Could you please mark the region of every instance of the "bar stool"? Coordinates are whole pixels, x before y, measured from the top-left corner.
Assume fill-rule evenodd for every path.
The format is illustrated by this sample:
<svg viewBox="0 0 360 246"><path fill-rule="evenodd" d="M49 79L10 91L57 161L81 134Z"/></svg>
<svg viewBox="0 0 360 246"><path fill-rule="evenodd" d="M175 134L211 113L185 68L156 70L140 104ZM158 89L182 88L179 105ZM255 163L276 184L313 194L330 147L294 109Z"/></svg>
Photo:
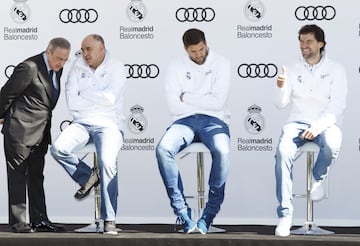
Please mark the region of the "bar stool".
<svg viewBox="0 0 360 246"><path fill-rule="evenodd" d="M191 144L181 151L182 152L179 152L185 154L181 156L180 159L182 159L191 153L196 153L197 157L197 195L195 196L184 196L187 198L194 198L198 200L198 205L197 209L198 209L197 213L198 217L202 214L201 213L205 206L205 198L206 200L205 191L204 169L204 153L210 153L209 149L202 143L200 142L196 142ZM219 228L210 225L208 232L209 233L225 232L226 230Z"/></svg>
<svg viewBox="0 0 360 246"><path fill-rule="evenodd" d="M102 219L100 219L100 184L94 187L95 209L95 218L93 222L87 226L77 229L74 230L77 232L85 232L92 233L90 232L102 233L104 229L104 223ZM79 159L82 160L88 156L88 154L92 153L93 155L93 167L95 172L98 172L98 166L96 150L94 143L90 143L85 146L81 149L75 153L80 155L80 154L84 155ZM60 129L61 131L67 126L71 124L71 120L63 120L60 125Z"/></svg>
<svg viewBox="0 0 360 246"><path fill-rule="evenodd" d="M94 221L87 226L77 229L74 230L77 232L84 232L89 233L93 232L98 233L102 233L104 230L104 222L100 217L100 184L94 187L95 209L95 214L94 212L95 217ZM83 148L76 152L78 154L86 154L81 158L79 159L83 160L88 154L93 153L93 164L94 172L98 172L98 167L96 149L94 144L90 143L83 147Z"/></svg>
<svg viewBox="0 0 360 246"><path fill-rule="evenodd" d="M313 218L313 202L310 195L312 180L312 170L314 163L314 159L315 153L319 153L319 146L312 142L308 142L302 146L298 151L295 157L295 162L303 153L307 154L306 189L306 194L294 194L293 197L305 197L307 202L307 218L304 225L297 229L293 230L289 233L296 235L322 235L333 234L334 232L323 229L315 225Z"/></svg>

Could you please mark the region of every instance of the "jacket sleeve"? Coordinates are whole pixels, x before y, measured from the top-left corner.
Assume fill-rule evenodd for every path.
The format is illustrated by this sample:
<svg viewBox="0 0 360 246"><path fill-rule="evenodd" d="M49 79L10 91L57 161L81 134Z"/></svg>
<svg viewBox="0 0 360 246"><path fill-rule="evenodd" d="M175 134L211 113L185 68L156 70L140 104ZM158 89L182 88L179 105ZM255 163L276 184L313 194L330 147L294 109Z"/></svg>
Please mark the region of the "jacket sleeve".
<svg viewBox="0 0 360 246"><path fill-rule="evenodd" d="M3 118L5 113L10 107L13 102L18 96L22 94L27 87L31 84L32 80L36 73L36 69L32 69L30 65L25 62L23 62L16 66L11 76L1 89L0 94L0 118Z"/></svg>
<svg viewBox="0 0 360 246"><path fill-rule="evenodd" d="M116 104L119 98L121 98L124 91L125 79L125 75L124 66L119 63L114 63L109 70L111 71L111 75L108 82L104 87L99 90L86 90L82 93L82 97L86 99L92 103L103 106L112 106Z"/></svg>
<svg viewBox="0 0 360 246"><path fill-rule="evenodd" d="M330 70L334 71L334 75L330 92L329 103L326 109L322 115L319 119L311 123L311 127L315 130L316 135L320 133L330 126L337 123L342 116L346 107L347 93L347 79L345 71L343 67L339 65L336 66L338 67L334 67Z"/></svg>
<svg viewBox="0 0 360 246"><path fill-rule="evenodd" d="M187 104L194 106L203 110L212 111L219 111L223 110L225 105L227 101L228 96L230 87L230 64L227 60L223 59L216 64L215 69L215 76L212 82L212 86L210 90L204 93L190 92L185 93L183 97L183 101Z"/></svg>
<svg viewBox="0 0 360 246"><path fill-rule="evenodd" d="M182 81L178 72L178 64L175 62L171 62L167 70L167 72L165 82L165 87L167 102L169 110L172 115L176 115L185 113L191 110L191 107L180 100L180 96L183 91L182 86Z"/></svg>
<svg viewBox="0 0 360 246"><path fill-rule="evenodd" d="M273 101L276 107L282 109L280 108L284 108L290 103L292 92L292 84L294 77L292 74L290 69L288 69L287 72L287 78L283 87L282 88L278 88L276 80L274 83L275 83L273 95Z"/></svg>

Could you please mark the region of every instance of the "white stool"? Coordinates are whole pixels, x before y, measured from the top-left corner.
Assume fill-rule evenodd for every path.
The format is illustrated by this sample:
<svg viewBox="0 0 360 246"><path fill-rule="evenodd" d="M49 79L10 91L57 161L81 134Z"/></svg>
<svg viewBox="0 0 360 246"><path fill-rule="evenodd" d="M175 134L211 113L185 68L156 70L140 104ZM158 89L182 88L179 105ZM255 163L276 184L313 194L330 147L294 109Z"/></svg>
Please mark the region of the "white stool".
<svg viewBox="0 0 360 246"><path fill-rule="evenodd" d="M196 153L197 155L197 189L198 193L197 196L186 196L186 198L197 198L198 200L198 216L200 216L203 209L204 209L205 205L205 190L204 169L204 153L210 153L209 149L202 143L200 142L196 142L191 144L181 151L180 153L184 153L185 154L179 158L182 159L191 153ZM219 228L210 225L208 232L208 233L225 232L226 230Z"/></svg>
<svg viewBox="0 0 360 246"><path fill-rule="evenodd" d="M83 232L92 233L90 232L102 233L104 230L104 222L100 217L100 184L94 187L95 207L95 218L93 222L87 226L74 230L77 232ZM88 144L78 151L75 153L81 154L85 154L81 159L80 157L81 160L85 158L89 153L93 153L93 164L94 172L98 172L98 167L96 149L94 143L89 143L91 144Z"/></svg>
<svg viewBox="0 0 360 246"><path fill-rule="evenodd" d="M296 161L303 153L307 153L307 162L306 185L306 195L298 195L294 194L294 197L306 197L307 203L307 218L304 226L294 230L291 230L291 234L300 235L320 235L333 234L334 232L323 229L315 225L313 218L313 202L310 195L311 188L312 182L312 170L314 163L314 159L315 153L319 153L319 146L312 142L308 142L299 149L295 158Z"/></svg>
<svg viewBox="0 0 360 246"><path fill-rule="evenodd" d="M93 222L87 226L77 229L74 230L77 232L91 232L102 233L104 229L104 223L102 219L100 219L100 184L94 187L95 207L95 218ZM93 153L93 167L95 172L99 171L98 170L98 166L96 150L94 143L90 143L83 147L83 148L76 152L76 154L83 154L83 156L79 159L83 160L89 153ZM61 122L60 127L61 132L66 127L71 124L71 120L65 120Z"/></svg>

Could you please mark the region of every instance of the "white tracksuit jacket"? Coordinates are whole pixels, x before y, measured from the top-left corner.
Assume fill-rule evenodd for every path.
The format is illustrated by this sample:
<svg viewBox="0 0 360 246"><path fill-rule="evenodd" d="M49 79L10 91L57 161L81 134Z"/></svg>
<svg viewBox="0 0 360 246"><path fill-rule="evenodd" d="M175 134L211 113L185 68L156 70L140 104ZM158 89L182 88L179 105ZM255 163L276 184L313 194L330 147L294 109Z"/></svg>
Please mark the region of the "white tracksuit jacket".
<svg viewBox="0 0 360 246"><path fill-rule="evenodd" d="M291 101L292 105L288 122L292 122L296 121L310 124L315 131L314 133L317 135L330 126L334 124L341 126L343 119L343 113L346 107L347 89L347 80L344 68L339 64L327 58L324 52L322 58L318 64L312 65L308 64L302 57L296 64L287 68L287 79L284 87L279 89L276 85L275 94L275 105L281 108L286 107Z"/></svg>
<svg viewBox="0 0 360 246"><path fill-rule="evenodd" d="M203 114L219 118L226 123L230 123L230 114L227 105L227 101L230 88L230 64L228 60L223 57L216 54L209 50L208 55L204 64L199 65L194 62L186 55L180 59L170 63L166 77L166 95L170 112L174 121L194 114ZM181 93L185 93L183 96L183 103L180 98Z"/></svg>
<svg viewBox="0 0 360 246"><path fill-rule="evenodd" d="M123 99L125 83L126 77L125 79L124 65L120 62L111 59L108 51L106 51L105 58L104 60L96 70L91 69L88 64L84 61L83 57L78 58L73 65L69 73L65 88L66 97L68 108L71 112L75 121L79 121L86 124L108 127L115 126L122 130L124 126L123 103Z"/></svg>

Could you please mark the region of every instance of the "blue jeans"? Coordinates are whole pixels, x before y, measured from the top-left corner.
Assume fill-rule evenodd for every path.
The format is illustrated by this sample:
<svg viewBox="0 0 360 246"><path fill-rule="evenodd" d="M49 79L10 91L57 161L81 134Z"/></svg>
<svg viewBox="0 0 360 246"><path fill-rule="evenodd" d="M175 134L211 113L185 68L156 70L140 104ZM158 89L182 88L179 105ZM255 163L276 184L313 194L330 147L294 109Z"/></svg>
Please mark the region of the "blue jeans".
<svg viewBox="0 0 360 246"><path fill-rule="evenodd" d="M275 160L276 194L279 204L277 208L277 217L292 216L293 212L292 198L293 174L292 174L295 155L299 147L300 147L311 140L302 140L300 137L304 130L308 128L309 124L298 122L292 122L283 127L278 146L276 151ZM318 155L313 167L312 172L314 180L322 180L326 178L331 164L335 161L338 156L341 147L342 135L340 128L334 125L325 130L311 141L315 142L320 148Z"/></svg>
<svg viewBox="0 0 360 246"><path fill-rule="evenodd" d="M117 208L118 184L117 156L123 142L123 137L121 132L118 128L102 127L77 123L74 122L64 129L56 140L54 144L50 147L50 151L55 160L62 165L75 182L82 186L86 183L92 171L88 165L79 159L75 153L88 143L93 142L96 148L100 179L101 181L101 204L100 215L102 220L109 221L115 221Z"/></svg>
<svg viewBox="0 0 360 246"><path fill-rule="evenodd" d="M178 214L186 211L188 207L184 194L181 176L175 160L176 154L193 142L203 142L211 152L212 162L209 180L209 190L208 201L203 212L215 215L217 214L224 199L224 192L226 180L228 176L230 159L229 156L230 136L228 126L222 121L217 118L205 115L198 114L175 121L168 129L156 147L156 154L159 170L165 186L170 202L175 214Z"/></svg>

